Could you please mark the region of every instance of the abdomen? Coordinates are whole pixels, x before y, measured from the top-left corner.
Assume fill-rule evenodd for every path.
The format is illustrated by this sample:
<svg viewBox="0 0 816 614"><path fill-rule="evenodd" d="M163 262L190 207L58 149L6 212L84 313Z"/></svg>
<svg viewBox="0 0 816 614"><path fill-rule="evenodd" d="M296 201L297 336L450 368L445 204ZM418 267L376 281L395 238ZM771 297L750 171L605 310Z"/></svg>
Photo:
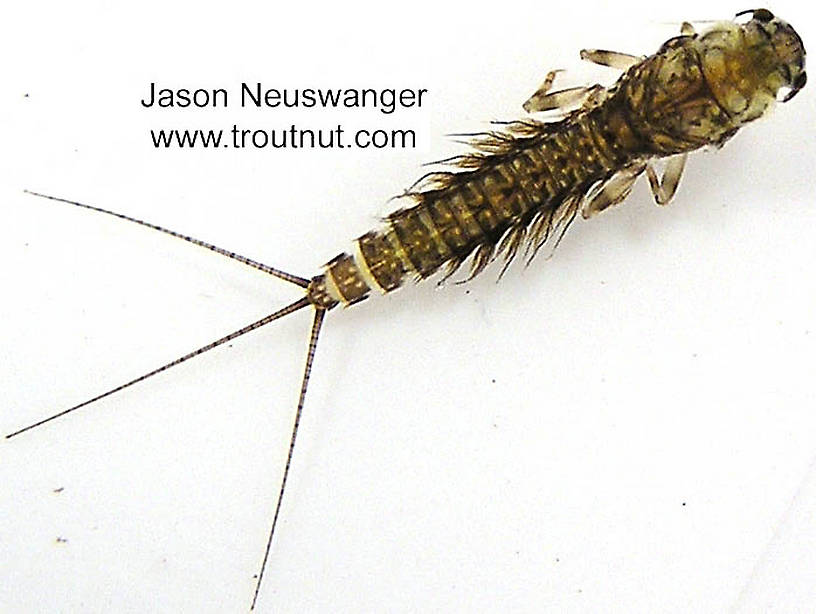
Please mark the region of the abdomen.
<svg viewBox="0 0 816 614"><path fill-rule="evenodd" d="M431 187L410 196L416 202L415 206L398 210L387 217L383 227L366 233L356 240L354 254L342 253L327 264L325 273L314 279L334 301L349 305L365 299L371 291L390 292L400 287L408 276L419 280L429 277L444 266L450 274L473 254L471 275L475 275L500 252L512 258L522 241L540 240L564 216L574 212L588 188L622 167L633 155L622 144L603 135L610 109L600 108L579 112L558 123L520 122L511 126L509 132L489 134L474 144L477 152L460 158L458 165L467 169L452 173L441 173L430 179Z"/></svg>

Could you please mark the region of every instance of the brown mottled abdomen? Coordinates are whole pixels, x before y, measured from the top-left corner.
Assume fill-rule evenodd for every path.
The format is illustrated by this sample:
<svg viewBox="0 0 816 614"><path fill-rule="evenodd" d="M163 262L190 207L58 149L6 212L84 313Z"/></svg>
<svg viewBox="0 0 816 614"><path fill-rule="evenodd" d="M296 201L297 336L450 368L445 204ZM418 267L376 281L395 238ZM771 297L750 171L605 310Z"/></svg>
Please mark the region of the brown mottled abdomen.
<svg viewBox="0 0 816 614"><path fill-rule="evenodd" d="M417 202L416 206L398 210L389 215L383 228L366 233L357 240L354 254L342 253L326 265L325 284L329 295L339 302L350 305L366 298L372 289L385 293L398 289L409 274L417 279L427 278L444 266L451 272L476 251L473 273L478 273L495 254L503 237L514 230L522 233L536 216L549 213L554 216L559 206L575 194L582 195L588 187L608 174L627 158L629 153L600 136L599 127L606 119L607 110L598 108L557 123L524 123L524 136L503 135L498 154L468 157L470 170L446 175L433 187L412 196Z"/></svg>

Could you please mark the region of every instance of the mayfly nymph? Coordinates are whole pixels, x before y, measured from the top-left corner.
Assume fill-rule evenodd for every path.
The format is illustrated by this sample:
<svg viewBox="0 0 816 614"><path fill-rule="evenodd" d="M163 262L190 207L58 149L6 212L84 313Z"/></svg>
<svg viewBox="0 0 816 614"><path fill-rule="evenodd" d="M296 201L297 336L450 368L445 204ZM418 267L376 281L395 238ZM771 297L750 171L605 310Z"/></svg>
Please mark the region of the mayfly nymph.
<svg viewBox="0 0 816 614"><path fill-rule="evenodd" d="M657 204L669 204L678 186L688 153L706 146L720 147L744 125L762 116L776 100L789 101L806 85L805 50L801 39L791 26L763 8L738 14L739 21L718 23L698 34L690 24L683 24L680 35L667 41L655 54L645 57L597 49L581 51L581 58L625 71L609 88L598 85L551 91L557 72L551 72L523 107L530 113L555 112L549 119L525 119L505 124L497 130L474 136L472 152L447 160L447 168L426 175L402 196L411 204L388 215L383 226L359 236L349 253L338 254L314 278L299 277L183 234L106 209L41 194L36 195L104 213L168 234L208 249L303 288L303 296L292 304L137 378L7 435L8 439L77 410L292 313L311 306L315 310L303 377L281 484L252 603L256 604L277 526L321 326L327 312L340 305L351 306L376 293L391 293L410 279L421 281L441 271L450 276L470 258L470 280L500 255L508 263L523 249L529 262L549 239L556 244L578 214L587 219L627 198L637 178L645 173ZM655 161L666 159L662 177L654 168Z"/></svg>

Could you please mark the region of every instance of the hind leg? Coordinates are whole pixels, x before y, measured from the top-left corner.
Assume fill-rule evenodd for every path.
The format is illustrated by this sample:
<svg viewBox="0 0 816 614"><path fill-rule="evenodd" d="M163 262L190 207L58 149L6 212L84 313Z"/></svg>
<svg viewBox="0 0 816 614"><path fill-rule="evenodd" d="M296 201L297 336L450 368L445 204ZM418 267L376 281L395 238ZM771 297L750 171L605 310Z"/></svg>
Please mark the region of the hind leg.
<svg viewBox="0 0 816 614"><path fill-rule="evenodd" d="M588 219L610 207L619 204L628 197L637 179L644 170L644 165L641 163L625 168L614 175L604 183L598 186L585 197L581 205L581 211L583 219Z"/></svg>
<svg viewBox="0 0 816 614"><path fill-rule="evenodd" d="M524 110L531 113L560 109L566 109L588 101L597 90L603 90L604 88L597 86L583 86L575 87L548 93L540 88L525 102L523 106Z"/></svg>
<svg viewBox="0 0 816 614"><path fill-rule="evenodd" d="M586 95L585 90L588 88L582 87L570 88L554 92L550 92L557 73L563 72L563 68L548 72L544 80L538 88L527 100L523 105L524 110L531 113L557 109L574 105Z"/></svg>
<svg viewBox="0 0 816 614"><path fill-rule="evenodd" d="M586 107L593 106L603 99L603 93L607 90L602 86L598 85L574 87L556 91L550 92L557 72L563 72L562 68L548 72L542 83L533 95L523 105L524 110L531 113L558 109L565 110L580 104Z"/></svg>
<svg viewBox="0 0 816 614"><path fill-rule="evenodd" d="M606 89L599 85L574 87L552 92L550 92L557 73L563 69L549 71L544 80L537 90L523 105L524 110L531 113L574 107L580 103L587 107L593 106L601 100ZM580 54L582 59L601 65L624 70L641 61L643 57L613 51L593 49L583 49Z"/></svg>

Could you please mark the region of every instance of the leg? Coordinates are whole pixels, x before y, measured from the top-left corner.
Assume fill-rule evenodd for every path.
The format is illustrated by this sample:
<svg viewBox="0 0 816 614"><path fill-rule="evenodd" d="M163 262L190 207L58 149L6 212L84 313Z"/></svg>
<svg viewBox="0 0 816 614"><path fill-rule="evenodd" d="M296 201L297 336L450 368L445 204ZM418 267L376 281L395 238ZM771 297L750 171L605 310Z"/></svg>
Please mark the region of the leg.
<svg viewBox="0 0 816 614"><path fill-rule="evenodd" d="M587 219L609 207L620 203L629 195L635 182L644 169L644 164L639 164L620 171L587 195L581 207L582 217Z"/></svg>
<svg viewBox="0 0 816 614"><path fill-rule="evenodd" d="M643 57L613 51L594 49L585 49L580 52L581 59L586 60L601 65L623 70L625 70L641 61Z"/></svg>
<svg viewBox="0 0 816 614"><path fill-rule="evenodd" d="M546 89L539 88L523 105L524 110L531 113L551 110L574 106L583 101L588 95L594 91L595 87L591 87L579 86L550 93L546 93Z"/></svg>
<svg viewBox="0 0 816 614"><path fill-rule="evenodd" d="M556 75L560 72L564 72L564 69L557 69L549 71L546 75L545 78L535 93L543 95L548 92L551 88L554 82Z"/></svg>
<svg viewBox="0 0 816 614"><path fill-rule="evenodd" d="M588 88L587 94L582 106L585 109L591 108L598 105L605 100L608 89L598 83Z"/></svg>
<svg viewBox="0 0 816 614"><path fill-rule="evenodd" d="M563 69L556 69L548 72L541 84L535 92L523 105L524 110L528 112L534 112L556 108L560 105L547 103L541 108L541 101L549 99L548 92L551 90L556 74L563 71Z"/></svg>
<svg viewBox="0 0 816 614"><path fill-rule="evenodd" d="M666 166L661 179L659 180L656 172L651 164L647 164L646 168L646 172L656 204L661 205L668 204L674 196L684 169L687 156L685 153L672 156L667 161Z"/></svg>

